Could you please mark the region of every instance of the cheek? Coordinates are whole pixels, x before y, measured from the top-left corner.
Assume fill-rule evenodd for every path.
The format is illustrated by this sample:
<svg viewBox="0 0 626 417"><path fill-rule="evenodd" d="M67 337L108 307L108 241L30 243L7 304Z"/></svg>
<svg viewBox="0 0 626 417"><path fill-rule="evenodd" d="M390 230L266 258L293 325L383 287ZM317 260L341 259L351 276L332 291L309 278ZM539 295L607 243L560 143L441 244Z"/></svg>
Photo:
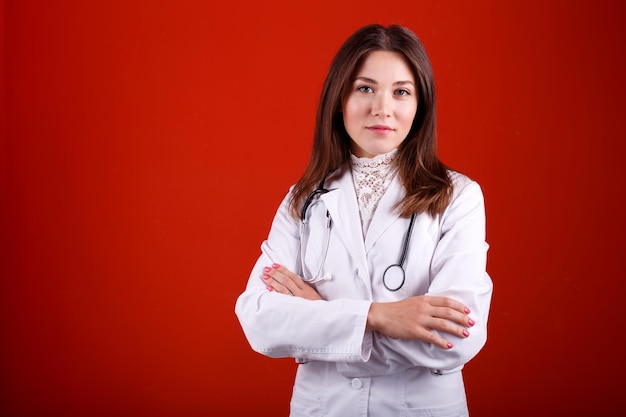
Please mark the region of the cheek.
<svg viewBox="0 0 626 417"><path fill-rule="evenodd" d="M349 100L345 103L344 108L344 113L345 113L350 116L354 116L354 115L359 113L359 107L360 107L359 103L355 100Z"/></svg>
<svg viewBox="0 0 626 417"><path fill-rule="evenodd" d="M414 108L407 108L403 109L398 113L398 117L401 121L403 125L407 125L409 129L416 115L416 111L417 109L416 107Z"/></svg>
<svg viewBox="0 0 626 417"><path fill-rule="evenodd" d="M363 111L362 106L358 103L352 100L346 103L343 107L343 116L345 125L349 125L354 123L360 118Z"/></svg>

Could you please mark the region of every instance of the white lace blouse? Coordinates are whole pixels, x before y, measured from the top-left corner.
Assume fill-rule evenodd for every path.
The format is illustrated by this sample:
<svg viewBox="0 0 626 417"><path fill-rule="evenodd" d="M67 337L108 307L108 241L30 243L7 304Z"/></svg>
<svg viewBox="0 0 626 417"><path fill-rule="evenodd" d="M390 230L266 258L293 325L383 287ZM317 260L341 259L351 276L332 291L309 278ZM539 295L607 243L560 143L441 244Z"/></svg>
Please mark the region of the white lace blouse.
<svg viewBox="0 0 626 417"><path fill-rule="evenodd" d="M363 232L363 236L365 236L379 201L386 190L396 172L393 162L397 154L397 148L387 153L378 155L373 158L360 158L351 154L351 163L353 179L359 208Z"/></svg>

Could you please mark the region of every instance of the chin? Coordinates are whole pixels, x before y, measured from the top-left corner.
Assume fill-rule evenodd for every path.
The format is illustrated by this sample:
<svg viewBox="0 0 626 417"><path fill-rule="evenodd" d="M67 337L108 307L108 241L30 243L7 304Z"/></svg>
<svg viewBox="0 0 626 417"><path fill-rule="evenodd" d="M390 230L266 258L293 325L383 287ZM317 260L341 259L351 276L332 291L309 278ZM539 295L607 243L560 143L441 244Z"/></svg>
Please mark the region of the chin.
<svg viewBox="0 0 626 417"><path fill-rule="evenodd" d="M385 147L378 147L367 150L366 152L372 156L369 157L373 157L378 155L385 154L391 151L397 147L395 146L389 146Z"/></svg>
<svg viewBox="0 0 626 417"><path fill-rule="evenodd" d="M372 146L365 147L355 146L352 147L352 152L355 156L363 158L372 158L378 155L387 153L400 146L400 144L381 144L372 144Z"/></svg>

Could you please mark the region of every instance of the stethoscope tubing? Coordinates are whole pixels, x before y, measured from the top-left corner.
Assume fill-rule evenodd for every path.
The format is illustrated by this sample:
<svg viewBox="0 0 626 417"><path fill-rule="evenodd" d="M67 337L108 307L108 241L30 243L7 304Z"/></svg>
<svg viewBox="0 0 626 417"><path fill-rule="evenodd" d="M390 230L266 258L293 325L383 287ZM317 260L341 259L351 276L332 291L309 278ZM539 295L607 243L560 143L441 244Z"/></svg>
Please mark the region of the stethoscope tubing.
<svg viewBox="0 0 626 417"><path fill-rule="evenodd" d="M399 265L403 267L408 251L408 247L409 245L412 232L415 221L416 215L414 212L411 217L409 225L403 244L403 248L401 253L401 257L399 261Z"/></svg>
<svg viewBox="0 0 626 417"><path fill-rule="evenodd" d="M404 285L405 279L404 263L408 252L408 248L416 215L417 214L413 213L404 239L400 258L397 264L392 264L386 268L383 274L383 284L387 290L394 292L400 289Z"/></svg>
<svg viewBox="0 0 626 417"><path fill-rule="evenodd" d="M411 216L409 225L405 236L403 242L400 258L397 264L390 265L383 273L383 284L388 291L397 291L403 286L405 279L404 265L406 258L416 216L414 212ZM304 228L306 227L308 210L320 200L313 202L314 198L318 197L330 191L324 187L324 180L319 187L308 195L303 205L301 212L301 223L300 252L302 267L304 270L304 255L302 246L304 237ZM320 280L320 276L327 257L330 240L330 233L333 221L327 209L326 214L327 219L326 226L326 231L322 250L323 256L317 272L313 278L308 279L304 278L307 282L316 282ZM396 269L400 271L392 273L397 277L395 278L387 273ZM394 286L386 281L395 279L397 282Z"/></svg>

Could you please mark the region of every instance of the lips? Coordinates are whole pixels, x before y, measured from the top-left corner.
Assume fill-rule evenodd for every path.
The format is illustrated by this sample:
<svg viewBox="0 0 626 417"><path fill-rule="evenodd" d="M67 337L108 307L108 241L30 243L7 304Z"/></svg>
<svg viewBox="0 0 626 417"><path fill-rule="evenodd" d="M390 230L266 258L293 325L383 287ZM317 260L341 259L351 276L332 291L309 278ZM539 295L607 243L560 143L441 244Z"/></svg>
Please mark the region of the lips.
<svg viewBox="0 0 626 417"><path fill-rule="evenodd" d="M390 133L394 131L395 130L390 127L385 125L372 125L374 126L370 126L366 127L366 129L374 133L379 134L385 134Z"/></svg>

